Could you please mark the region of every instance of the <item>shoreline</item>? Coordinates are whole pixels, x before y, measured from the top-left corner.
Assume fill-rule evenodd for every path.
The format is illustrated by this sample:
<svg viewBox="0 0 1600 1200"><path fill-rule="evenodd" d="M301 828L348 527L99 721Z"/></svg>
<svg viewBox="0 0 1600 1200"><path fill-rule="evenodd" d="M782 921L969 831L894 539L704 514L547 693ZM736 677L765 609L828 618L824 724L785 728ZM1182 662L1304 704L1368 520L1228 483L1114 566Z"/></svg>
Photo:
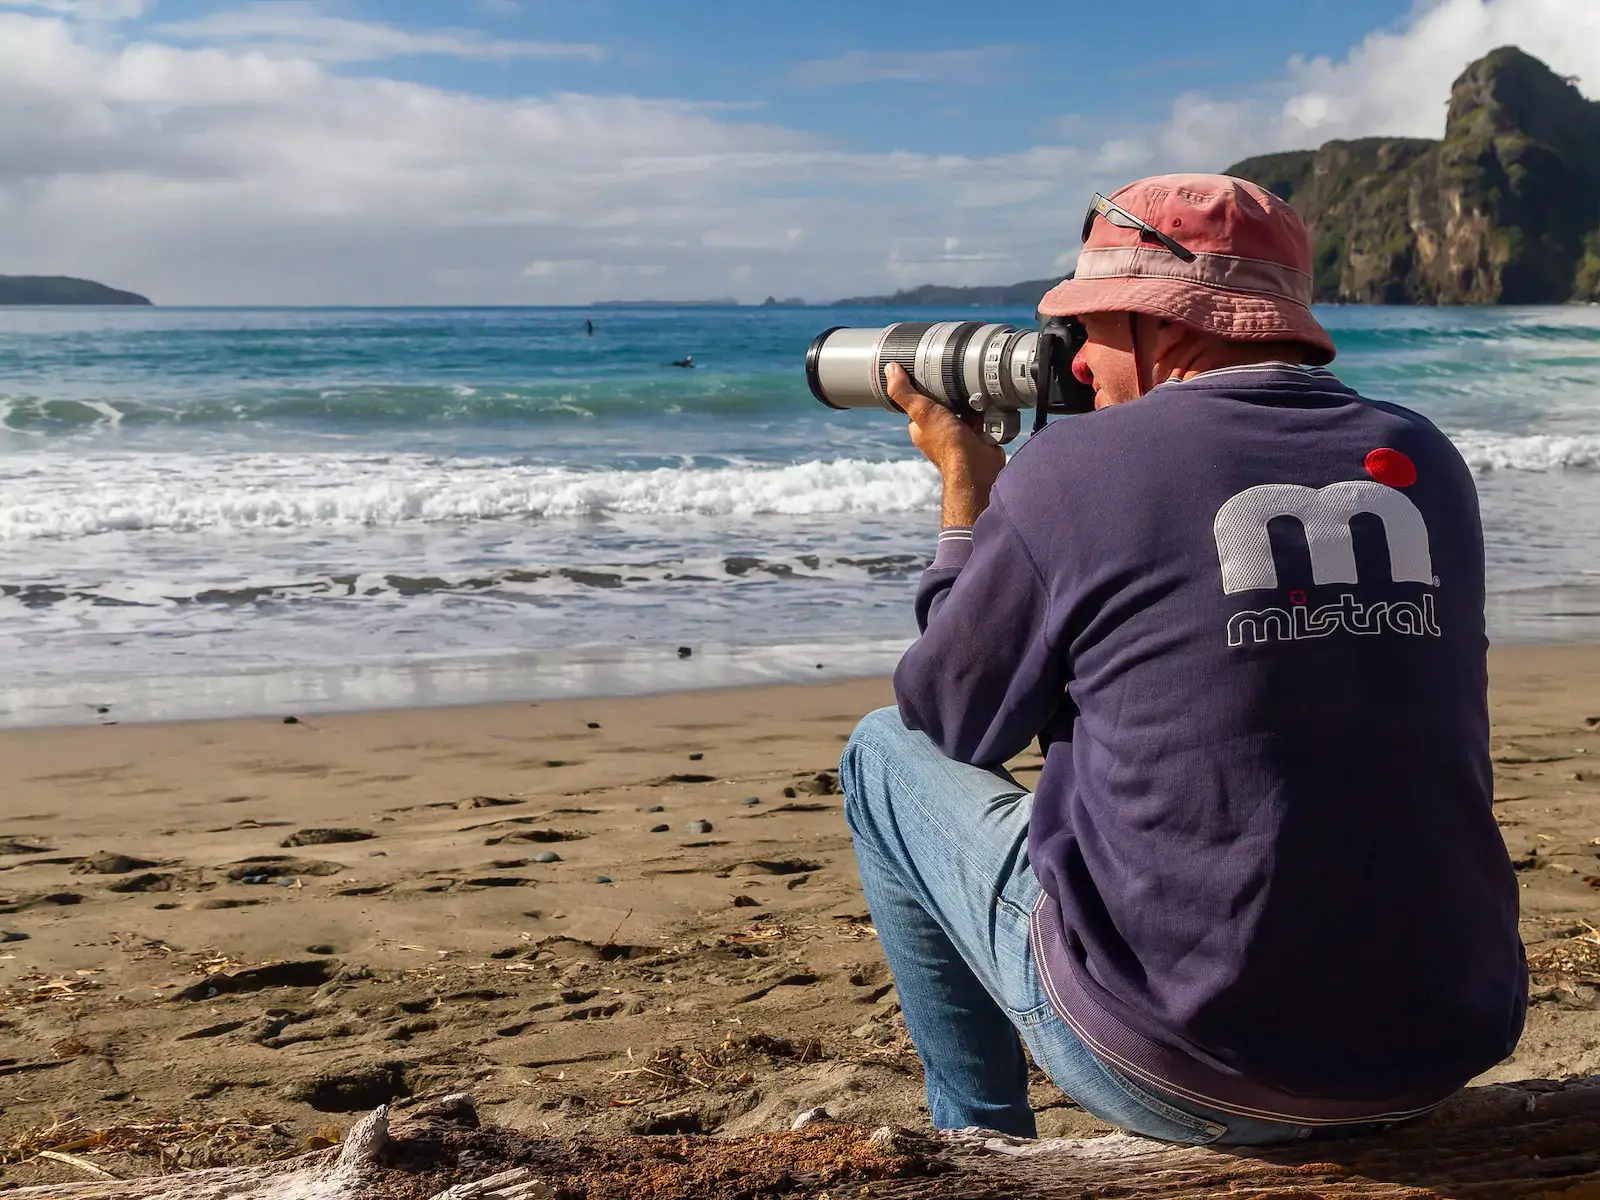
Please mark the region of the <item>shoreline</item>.
<svg viewBox="0 0 1600 1200"><path fill-rule="evenodd" d="M418 660L262 668L216 676L180 675L132 676L99 682L67 680L0 688L0 732L290 717L322 717L488 707L519 704L609 700L778 686L808 686L890 676L910 639L808 642L734 648L712 645L689 646L689 655L666 645L649 649L597 648L569 652L511 651L497 655L467 655ZM1492 640L1491 656L1600 646L1600 634L1586 627L1600 620L1600 610L1562 614L1582 622L1570 638L1501 636Z"/></svg>
<svg viewBox="0 0 1600 1200"><path fill-rule="evenodd" d="M840 748L860 715L893 699L888 679L876 677L809 684L359 713L0 731L0 772L7 798L0 828L0 1058L12 1063L0 1138L16 1144L72 1111L85 1131L167 1120L239 1134L206 1143L222 1162L288 1153L329 1123L343 1127L378 1103L443 1091L473 1091L489 1120L546 1136L773 1130L815 1105L860 1124L926 1125L921 1075L861 896L835 772ZM1600 941L1593 941L1600 882L1600 645L1501 647L1490 655L1497 817L1523 886L1523 935L1536 970L1527 1031L1515 1056L1479 1082L1600 1074L1600 1001L1582 978L1600 975ZM1039 1076L1031 1088L1044 1135L1089 1136L1106 1130ZM0 1167L0 1184L67 1180L71 1169L39 1160ZM96 1159L131 1176L156 1167L133 1152ZM1027 784L1042 764L1031 750L1010 765Z"/></svg>

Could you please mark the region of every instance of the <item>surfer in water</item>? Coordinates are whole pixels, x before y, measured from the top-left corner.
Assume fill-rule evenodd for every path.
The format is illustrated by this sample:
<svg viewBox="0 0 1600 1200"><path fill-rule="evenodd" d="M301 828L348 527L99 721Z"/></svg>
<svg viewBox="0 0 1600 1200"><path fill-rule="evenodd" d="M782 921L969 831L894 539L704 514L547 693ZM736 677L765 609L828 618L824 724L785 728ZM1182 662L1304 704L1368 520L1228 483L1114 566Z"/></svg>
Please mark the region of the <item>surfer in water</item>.
<svg viewBox="0 0 1600 1200"><path fill-rule="evenodd" d="M687 355L682 359L674 361L668 365L681 368L693 368L695 365L692 355Z"/></svg>
<svg viewBox="0 0 1600 1200"><path fill-rule="evenodd" d="M592 319L586 319L586 335L592 337L594 334L594 327Z"/></svg>

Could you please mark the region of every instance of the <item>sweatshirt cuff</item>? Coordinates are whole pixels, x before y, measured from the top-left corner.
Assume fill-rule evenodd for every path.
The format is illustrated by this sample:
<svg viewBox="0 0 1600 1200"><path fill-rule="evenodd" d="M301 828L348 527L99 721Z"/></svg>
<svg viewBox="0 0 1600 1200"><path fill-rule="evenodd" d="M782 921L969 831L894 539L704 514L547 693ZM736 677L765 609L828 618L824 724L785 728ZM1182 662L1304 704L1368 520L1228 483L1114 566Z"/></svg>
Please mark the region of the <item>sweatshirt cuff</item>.
<svg viewBox="0 0 1600 1200"><path fill-rule="evenodd" d="M936 554L928 569L959 569L965 566L972 553L973 545L972 527L951 526L942 530L939 536Z"/></svg>

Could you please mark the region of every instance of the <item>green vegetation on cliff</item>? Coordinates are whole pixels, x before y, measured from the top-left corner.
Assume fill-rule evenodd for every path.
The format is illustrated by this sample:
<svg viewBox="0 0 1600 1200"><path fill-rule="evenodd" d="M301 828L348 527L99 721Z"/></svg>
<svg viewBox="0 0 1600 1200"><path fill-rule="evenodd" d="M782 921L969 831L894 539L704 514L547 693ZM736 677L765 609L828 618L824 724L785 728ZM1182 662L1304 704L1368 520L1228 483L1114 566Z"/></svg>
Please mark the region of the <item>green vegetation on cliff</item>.
<svg viewBox="0 0 1600 1200"><path fill-rule="evenodd" d="M1443 140L1371 138L1330 142L1319 149L1259 156L1233 165L1226 173L1257 182L1294 204L1312 235L1316 299L1323 302L1509 304L1600 300L1600 103L1585 99L1574 84L1515 47L1504 47L1471 64L1453 85Z"/></svg>
<svg viewBox="0 0 1600 1200"><path fill-rule="evenodd" d="M151 305L151 301L144 296L111 288L88 280L56 276L0 276L0 305Z"/></svg>

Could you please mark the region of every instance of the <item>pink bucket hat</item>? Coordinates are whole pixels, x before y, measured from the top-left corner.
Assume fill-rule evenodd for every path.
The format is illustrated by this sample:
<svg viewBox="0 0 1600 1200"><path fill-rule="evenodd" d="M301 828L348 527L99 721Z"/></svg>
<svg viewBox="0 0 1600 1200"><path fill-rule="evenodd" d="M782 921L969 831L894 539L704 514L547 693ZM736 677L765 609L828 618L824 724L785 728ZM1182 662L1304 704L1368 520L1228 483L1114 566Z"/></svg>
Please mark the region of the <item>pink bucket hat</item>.
<svg viewBox="0 0 1600 1200"><path fill-rule="evenodd" d="M1186 261L1141 230L1122 228L1101 217L1094 218L1073 278L1056 286L1040 301L1039 314L1060 317L1112 311L1137 312L1180 323L1230 341L1298 341L1320 350L1317 366L1331 361L1336 353L1331 337L1310 311L1312 288L1310 241L1305 226L1289 204L1255 184L1225 175L1163 175L1137 181L1116 192L1110 200L1193 252L1193 261Z"/></svg>

